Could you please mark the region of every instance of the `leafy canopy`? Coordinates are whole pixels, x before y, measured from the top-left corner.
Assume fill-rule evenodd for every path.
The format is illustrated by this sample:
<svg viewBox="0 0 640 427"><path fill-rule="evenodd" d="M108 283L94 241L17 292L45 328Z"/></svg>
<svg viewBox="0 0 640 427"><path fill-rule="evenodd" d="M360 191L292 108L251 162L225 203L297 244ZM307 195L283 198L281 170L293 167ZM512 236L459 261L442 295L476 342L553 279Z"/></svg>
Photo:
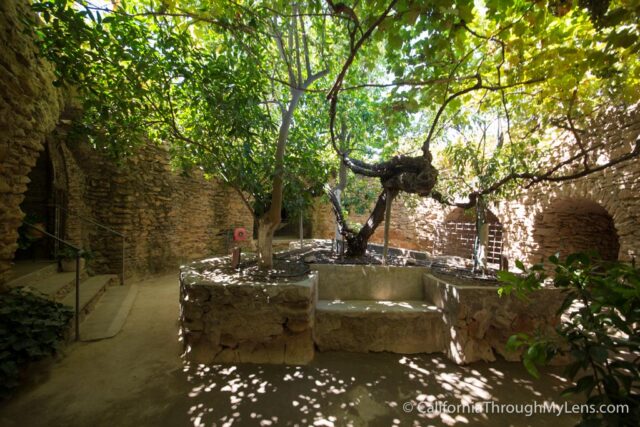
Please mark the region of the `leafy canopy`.
<svg viewBox="0 0 640 427"><path fill-rule="evenodd" d="M287 67L294 56L292 39L285 40L282 55L275 35L285 34L291 20L287 17L299 13L299 7L288 4L183 1L179 2L139 1L119 2L115 8L99 6L85 0L35 1L33 7L44 22L35 28L44 56L56 65L57 84L72 86L82 103L82 115L77 128L78 134L117 157L131 153L138 145L151 141L168 146L177 165L186 170L196 167L250 196L249 202L256 216L265 211L269 204L277 128L282 118L291 87L287 82ZM318 134L321 111L303 106L304 115L296 114L285 160L287 175L286 198L293 211L306 205L327 173L323 139ZM320 8L320 2L309 2L303 29L313 66L328 66L331 58L325 48L331 29L325 19L312 19Z"/></svg>

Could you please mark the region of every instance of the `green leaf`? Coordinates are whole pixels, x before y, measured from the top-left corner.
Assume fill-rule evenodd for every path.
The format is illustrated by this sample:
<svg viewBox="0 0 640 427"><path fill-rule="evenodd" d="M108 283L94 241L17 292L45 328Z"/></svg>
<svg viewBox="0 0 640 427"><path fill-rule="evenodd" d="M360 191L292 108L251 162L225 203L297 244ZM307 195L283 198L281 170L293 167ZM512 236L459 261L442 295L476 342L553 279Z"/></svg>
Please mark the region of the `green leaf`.
<svg viewBox="0 0 640 427"><path fill-rule="evenodd" d="M607 360L608 356L608 350L605 348L601 346L594 346L589 348L589 354L592 359L597 363L601 364L605 362Z"/></svg>
<svg viewBox="0 0 640 427"><path fill-rule="evenodd" d="M523 358L523 364L531 376L535 377L534 378L538 379L540 378L540 374L538 370L533 361L527 358Z"/></svg>

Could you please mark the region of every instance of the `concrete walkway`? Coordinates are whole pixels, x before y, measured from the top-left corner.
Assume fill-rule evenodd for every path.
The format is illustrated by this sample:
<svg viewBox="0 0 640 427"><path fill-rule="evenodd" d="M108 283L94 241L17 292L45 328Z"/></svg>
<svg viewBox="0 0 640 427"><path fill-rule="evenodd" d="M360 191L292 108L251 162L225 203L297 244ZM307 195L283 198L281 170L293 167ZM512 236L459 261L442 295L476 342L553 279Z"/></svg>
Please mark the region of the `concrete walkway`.
<svg viewBox="0 0 640 427"><path fill-rule="evenodd" d="M562 403L558 396L563 384L557 370L547 371L539 381L533 380L518 363L475 364L464 367L454 366L439 355L416 355L333 353L318 353L313 364L303 367L258 365L220 366L187 366L180 358L181 345L178 340L178 273L140 282L138 296L122 331L114 338L96 342L75 344L66 349L67 356L54 365L47 379L0 406L0 425L7 427L54 426L75 427L178 426L265 426L269 425L368 426L488 425L495 426L511 426L574 425L579 416L491 414L483 413L431 413L425 403L438 401L443 405L488 401L498 404L527 404L546 401Z"/></svg>

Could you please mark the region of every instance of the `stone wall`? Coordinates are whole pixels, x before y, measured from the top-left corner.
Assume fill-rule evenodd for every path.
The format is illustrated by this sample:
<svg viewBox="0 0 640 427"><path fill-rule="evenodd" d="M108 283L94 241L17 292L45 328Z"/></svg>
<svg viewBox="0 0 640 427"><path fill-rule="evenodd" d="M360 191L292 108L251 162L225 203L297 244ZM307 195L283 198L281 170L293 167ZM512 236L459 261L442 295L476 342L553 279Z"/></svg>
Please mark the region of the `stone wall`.
<svg viewBox="0 0 640 427"><path fill-rule="evenodd" d="M504 227L504 252L510 260L519 259L533 263L558 251L565 255L573 249L599 249L610 258L630 260L640 253L640 159L636 158L632 160L574 181L539 185L522 192L514 202L502 202L494 209ZM621 151L628 152L640 133L640 108L600 124L592 130L591 139L615 147L618 155ZM618 245L617 256L612 255Z"/></svg>
<svg viewBox="0 0 640 427"><path fill-rule="evenodd" d="M126 235L125 256L127 272L141 274L158 272L173 268L185 261L225 252L234 244L229 237L236 226L252 230L253 217L234 190L214 180L207 180L199 170L181 174L172 170L168 153L163 147L152 145L143 146L131 158L125 158L120 165L82 143L69 144L65 151L65 164L74 171L70 176L67 223L68 237L73 240L81 239L82 244L98 254L91 266L97 271L118 271L121 262L122 246L121 238L79 219L77 214L83 215Z"/></svg>
<svg viewBox="0 0 640 427"><path fill-rule="evenodd" d="M63 104L61 96L51 83L54 79L52 68L37 57L33 37L25 28L22 18L30 15L25 1L3 0L0 4L0 283L4 282L17 246L18 229L24 215L20 208L29 181L28 176L31 168L35 165L45 137L56 125Z"/></svg>
<svg viewBox="0 0 640 427"><path fill-rule="evenodd" d="M181 330L187 359L197 363L267 363L306 364L314 358L313 329L317 282L317 274L313 273L297 280L280 279L280 281L254 279L226 269L228 259L218 258L190 264L182 268L180 276Z"/></svg>
<svg viewBox="0 0 640 427"><path fill-rule="evenodd" d="M562 257L570 253L591 250L596 250L606 260L617 260L620 247L616 230L612 219L605 209L596 203L578 199L560 199L550 205L547 210L538 215L535 222L533 236L538 245L538 254L545 259L559 251Z"/></svg>
<svg viewBox="0 0 640 427"><path fill-rule="evenodd" d="M522 300L513 295L498 296L498 283L481 284L475 281L458 278L453 276L431 273L424 276L426 298L442 310L445 338L445 352L452 361L458 364L464 364L480 361L495 361L497 354L510 361L519 361L521 353L507 351L506 344L510 336L520 333L532 335L537 333L550 337L555 335L555 327L560 319L556 313L563 301L562 290L555 288L545 288L533 294L526 300Z"/></svg>
<svg viewBox="0 0 640 427"><path fill-rule="evenodd" d="M314 204L312 206L310 218L311 224L311 230L313 238L328 239L333 239L335 236L335 218L331 206L324 196L316 199Z"/></svg>

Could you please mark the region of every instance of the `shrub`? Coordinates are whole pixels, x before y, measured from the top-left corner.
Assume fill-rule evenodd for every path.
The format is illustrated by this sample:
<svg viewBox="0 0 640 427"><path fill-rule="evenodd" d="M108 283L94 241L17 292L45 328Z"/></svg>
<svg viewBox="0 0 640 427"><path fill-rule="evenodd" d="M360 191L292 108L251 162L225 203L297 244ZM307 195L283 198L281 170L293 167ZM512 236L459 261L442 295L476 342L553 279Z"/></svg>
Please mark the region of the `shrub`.
<svg viewBox="0 0 640 427"><path fill-rule="evenodd" d="M0 397L7 397L15 387L19 386L20 376L20 369L30 362L36 361L56 353L59 343L64 337L65 332L73 313L72 309L63 305L38 296L21 288L16 288L0 295Z"/></svg>
<svg viewBox="0 0 640 427"><path fill-rule="evenodd" d="M536 365L546 364L554 357L568 353L571 357L564 374L575 384L563 391L563 395L583 393L586 397L586 403L598 406L604 404L617 404L628 405L629 412L615 414L583 413L580 425L585 426L636 426L640 417L640 269L624 263L604 261L588 254L572 254L563 262L556 256L549 257L549 261L555 268L553 277L548 277L541 263L527 269L520 262L518 264L525 274L519 275L502 271L498 278L503 282L502 293L514 292L521 297L540 288L545 280L551 280L554 286L563 289L564 300L558 314L565 313L557 329L558 337L529 336L524 333L510 337L507 347L513 349L524 348L523 363L532 375L537 376Z"/></svg>

